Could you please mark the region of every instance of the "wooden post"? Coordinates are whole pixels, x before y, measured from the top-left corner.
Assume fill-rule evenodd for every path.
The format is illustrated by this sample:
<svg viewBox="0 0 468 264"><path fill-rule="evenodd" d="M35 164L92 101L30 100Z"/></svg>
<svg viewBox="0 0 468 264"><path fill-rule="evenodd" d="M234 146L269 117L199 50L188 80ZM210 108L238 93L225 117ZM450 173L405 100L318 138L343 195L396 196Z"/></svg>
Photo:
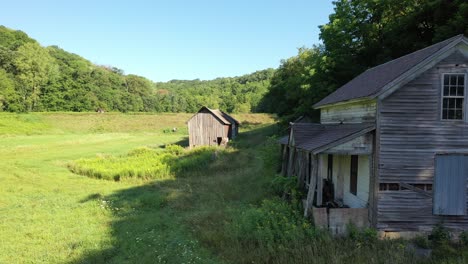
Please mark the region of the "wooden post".
<svg viewBox="0 0 468 264"><path fill-rule="evenodd" d="M318 158L317 178L318 179L317 184L317 206L321 206L323 202L322 200L323 186L322 169L323 171L323 155L317 154Z"/></svg>
<svg viewBox="0 0 468 264"><path fill-rule="evenodd" d="M288 163L287 176L290 177L292 176L292 173L294 164L294 160L295 148L291 146L289 148L289 156Z"/></svg>
<svg viewBox="0 0 468 264"><path fill-rule="evenodd" d="M295 172L297 177L297 183L299 187L300 185L302 170L302 151L298 150L297 155L297 163Z"/></svg>
<svg viewBox="0 0 468 264"><path fill-rule="evenodd" d="M375 193L374 189L375 179L374 175L373 158L373 154L369 154L371 155L368 155L369 163L369 189L368 206L369 204L368 213L368 219L370 223L373 223L374 219L373 220L374 216L373 212L375 205Z"/></svg>
<svg viewBox="0 0 468 264"><path fill-rule="evenodd" d="M344 198L344 176L345 172L343 167L346 160L344 156L340 155L337 155L336 158L336 164L338 165L337 176L336 189L335 194L335 198L338 200L343 200Z"/></svg>
<svg viewBox="0 0 468 264"><path fill-rule="evenodd" d="M287 171L288 161L287 161L289 157L288 156L288 152L289 146L287 145L282 145L282 158L281 174L282 176L286 176Z"/></svg>
<svg viewBox="0 0 468 264"><path fill-rule="evenodd" d="M307 217L308 215L309 209L313 206L313 202L315 194L316 185L317 181L318 170L317 157L316 155L312 155L312 169L310 177L311 178L311 182L310 182L304 210L304 216Z"/></svg>

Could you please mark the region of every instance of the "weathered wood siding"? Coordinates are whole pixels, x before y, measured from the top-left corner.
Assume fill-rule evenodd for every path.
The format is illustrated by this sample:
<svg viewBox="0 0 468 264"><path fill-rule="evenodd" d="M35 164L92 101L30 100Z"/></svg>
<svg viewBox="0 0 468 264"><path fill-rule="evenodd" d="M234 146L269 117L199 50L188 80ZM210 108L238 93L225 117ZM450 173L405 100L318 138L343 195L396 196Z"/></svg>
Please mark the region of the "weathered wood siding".
<svg viewBox="0 0 468 264"><path fill-rule="evenodd" d="M466 121L441 121L441 79L443 73L468 73L468 59L461 52L456 52L416 78L383 100L379 105L378 133L380 130L378 152L378 165L379 183L433 184L434 174L434 161L436 153L468 153L468 125ZM446 226L453 228L466 229L468 225L468 216L443 216L433 215L433 201L432 196L410 190L383 190L378 192L378 218L377 227L382 230L391 231L408 231L429 230L437 223L443 221Z"/></svg>
<svg viewBox="0 0 468 264"><path fill-rule="evenodd" d="M368 133L349 141L345 143L323 151L323 153L331 154L354 155L367 155L373 153L373 133Z"/></svg>
<svg viewBox="0 0 468 264"><path fill-rule="evenodd" d="M188 121L189 139L189 143L190 147L204 145L218 145L218 137L225 138L227 137L228 133L226 126L224 125L216 118L209 112L199 112Z"/></svg>
<svg viewBox="0 0 468 264"><path fill-rule="evenodd" d="M324 124L355 123L371 122L375 121L376 107L376 101L366 101L368 102L354 103L334 106L326 107L321 109L321 123Z"/></svg>

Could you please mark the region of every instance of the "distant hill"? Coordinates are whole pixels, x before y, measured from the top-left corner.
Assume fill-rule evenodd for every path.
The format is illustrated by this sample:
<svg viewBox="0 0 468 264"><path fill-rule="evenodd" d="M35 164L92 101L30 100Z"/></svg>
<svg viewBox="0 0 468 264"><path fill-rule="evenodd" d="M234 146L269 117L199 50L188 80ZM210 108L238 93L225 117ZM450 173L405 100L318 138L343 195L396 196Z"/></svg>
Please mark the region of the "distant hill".
<svg viewBox="0 0 468 264"><path fill-rule="evenodd" d="M39 111L94 111L98 109L103 109L107 111L134 112L194 112L203 105L215 108L220 108L224 111L242 113L260 110L259 102L268 89L269 82L274 72L273 68L238 77L226 78L219 78L209 81L194 80L190 81L175 80L163 83L155 83L143 77L131 74L127 75L120 69L109 66L96 65L78 55L66 51L56 46L43 47L35 40L31 38L24 32L0 26L0 111L18 112Z"/></svg>

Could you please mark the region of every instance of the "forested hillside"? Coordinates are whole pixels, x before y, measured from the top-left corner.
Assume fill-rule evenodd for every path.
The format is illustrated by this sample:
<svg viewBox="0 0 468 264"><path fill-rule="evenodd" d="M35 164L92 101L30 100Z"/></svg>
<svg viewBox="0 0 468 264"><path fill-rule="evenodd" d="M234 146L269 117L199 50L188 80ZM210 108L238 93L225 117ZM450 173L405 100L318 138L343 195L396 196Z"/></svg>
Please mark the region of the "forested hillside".
<svg viewBox="0 0 468 264"><path fill-rule="evenodd" d="M403 0L399 1L389 0L339 0L334 2L335 6L334 13L329 16L329 22L320 27L320 37L324 44L310 48L301 48L295 57L284 60L272 78L269 93L262 99L265 110L276 113L287 118L291 118L306 113L313 115L317 113L312 109L312 105L336 89L367 69L438 42L458 34L464 34L468 37L468 2L464 0Z"/></svg>
<svg viewBox="0 0 468 264"><path fill-rule="evenodd" d="M276 113L288 120L305 113L314 116L312 105L366 69L396 58L458 34L468 35L468 3L464 0L403 0L399 1L387 0L339 0L334 3L335 9L327 24L320 26L320 37L324 44L307 48L300 48L296 56L283 60L277 70L267 69L239 77L223 78L208 81L194 80L189 81L177 80L161 83L154 83L146 78L134 75L125 75L122 70L114 67L95 65L82 57L65 51L55 46L43 47L24 33L0 26L0 111L22 112L31 111L93 111L100 108L110 111L185 112L193 112L203 105L233 113L262 112Z"/></svg>
<svg viewBox="0 0 468 264"><path fill-rule="evenodd" d="M240 113L253 111L257 110L260 100L267 91L273 70L270 69L239 77L229 78L221 78L211 81L173 81L166 83L155 83L143 77L131 74L125 75L122 70L109 66L96 65L78 55L70 53L56 46L43 47L35 40L30 38L26 33L9 29L0 25L0 111L20 112L39 111L94 111L100 108L108 111L161 112L193 112L203 105L222 109L226 111Z"/></svg>

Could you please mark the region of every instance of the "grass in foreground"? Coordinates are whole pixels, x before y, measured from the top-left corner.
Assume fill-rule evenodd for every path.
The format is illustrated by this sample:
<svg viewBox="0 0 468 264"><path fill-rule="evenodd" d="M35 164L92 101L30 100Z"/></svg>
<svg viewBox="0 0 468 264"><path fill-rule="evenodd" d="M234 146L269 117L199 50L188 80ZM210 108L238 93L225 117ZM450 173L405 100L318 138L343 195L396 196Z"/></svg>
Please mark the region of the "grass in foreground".
<svg viewBox="0 0 468 264"><path fill-rule="evenodd" d="M249 127L228 149L213 156L213 150L208 150L201 167L194 168L191 160L204 156L199 153L191 154L188 162L178 166L190 169L170 169L170 177L151 178L149 173L138 181L133 181L152 161L142 162L131 157L137 153L128 152L143 145L152 148L185 140L183 133L163 133L167 127L176 126L184 119L176 115L173 123L147 124L148 120L160 120L162 116L140 115L115 115L98 131L93 131L93 125L80 125L80 122L100 124L102 120L94 114L80 114L80 118L74 119L74 114L33 114L37 126L44 127L43 132L26 136L10 133L5 137L0 137L0 168L0 263L395 263L431 262L436 263L462 263L467 258L459 255L423 260L417 259L405 249L406 241L378 241L370 234L358 232L349 238L334 239L321 230L316 230L301 216L294 205L277 199L271 182L275 175L278 159L278 148L273 139L266 139L277 131L271 122L257 121L254 116L246 123ZM104 179L108 169L115 165L107 181L74 174L68 170L67 164L82 160L77 166L81 168L92 168L92 172L80 172ZM158 158L164 150L152 151L148 154L144 148L143 155ZM126 174L129 178L115 183L114 176ZM129 119L135 124L135 128L127 128ZM102 163L95 158L98 153L104 158ZM9 132L15 129L5 127ZM68 124L73 119L76 123ZM186 155L179 153L177 157Z"/></svg>

